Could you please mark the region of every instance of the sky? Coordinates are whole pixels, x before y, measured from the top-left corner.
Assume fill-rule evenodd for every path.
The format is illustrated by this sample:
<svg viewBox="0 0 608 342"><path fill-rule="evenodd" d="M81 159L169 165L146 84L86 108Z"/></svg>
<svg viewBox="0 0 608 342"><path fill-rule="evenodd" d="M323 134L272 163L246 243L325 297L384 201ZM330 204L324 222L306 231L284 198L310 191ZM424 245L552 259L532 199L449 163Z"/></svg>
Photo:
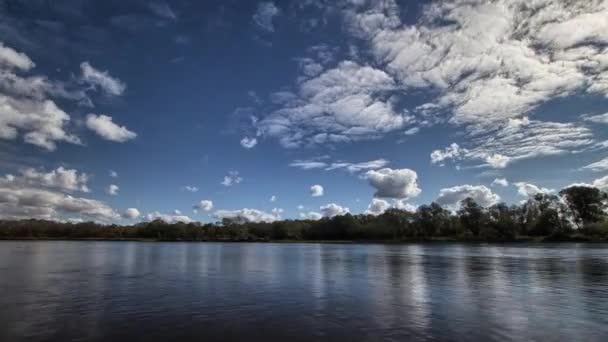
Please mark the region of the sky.
<svg viewBox="0 0 608 342"><path fill-rule="evenodd" d="M434 201L452 210L467 196L486 206L501 202L516 204L539 192L554 193L573 183L608 188L608 0L569 1L549 0L493 0L409 1L387 0L215 1L154 1L0 0L0 219L40 219L128 224L160 218L170 222L215 222L227 217L244 221L272 221L280 219L316 219L348 213L377 215L390 208L411 210Z"/></svg>

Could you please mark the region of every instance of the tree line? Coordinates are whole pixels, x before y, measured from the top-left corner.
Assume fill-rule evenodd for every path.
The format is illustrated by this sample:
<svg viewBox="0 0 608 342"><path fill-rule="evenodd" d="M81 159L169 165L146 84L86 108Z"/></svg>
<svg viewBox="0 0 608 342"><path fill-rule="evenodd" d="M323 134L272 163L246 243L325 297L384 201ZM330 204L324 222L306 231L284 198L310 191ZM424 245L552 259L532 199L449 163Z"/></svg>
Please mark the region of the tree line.
<svg viewBox="0 0 608 342"><path fill-rule="evenodd" d="M516 241L520 240L549 241L608 241L608 195L596 188L584 186L574 186L563 189L558 195L539 193L522 203L515 205L500 203L485 208L470 198L463 200L456 211L450 211L436 203L419 206L415 212L391 209L377 216L364 214L356 215L347 214L319 220L284 220L267 223L243 222L227 219L214 223L167 223L161 220L130 225L104 225L92 222L72 223L38 220L0 220L0 239L143 239L167 241L339 241L419 241L442 240L477 241Z"/></svg>

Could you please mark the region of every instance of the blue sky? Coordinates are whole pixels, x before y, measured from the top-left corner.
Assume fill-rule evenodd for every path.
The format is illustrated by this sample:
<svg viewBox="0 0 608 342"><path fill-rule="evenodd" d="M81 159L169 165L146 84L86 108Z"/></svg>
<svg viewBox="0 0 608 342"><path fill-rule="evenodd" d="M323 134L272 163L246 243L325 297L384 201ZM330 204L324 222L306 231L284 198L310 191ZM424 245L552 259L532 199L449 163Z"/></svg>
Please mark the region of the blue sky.
<svg viewBox="0 0 608 342"><path fill-rule="evenodd" d="M508 1L393 1L389 0L309 1L16 1L0 0L0 218L35 218L129 223L152 219L214 222L224 217L271 221L281 218L316 218L349 212L378 214L390 207L409 209L434 201L453 209L468 195L487 206L502 201L515 204L538 192L554 192L575 182L608 188L608 2Z"/></svg>

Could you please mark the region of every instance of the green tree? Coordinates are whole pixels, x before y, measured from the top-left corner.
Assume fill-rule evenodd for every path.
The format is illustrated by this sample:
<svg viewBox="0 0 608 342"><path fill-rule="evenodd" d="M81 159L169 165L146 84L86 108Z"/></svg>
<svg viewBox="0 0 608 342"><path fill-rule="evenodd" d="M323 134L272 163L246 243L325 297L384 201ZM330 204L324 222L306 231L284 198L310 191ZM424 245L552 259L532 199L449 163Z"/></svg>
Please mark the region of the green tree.
<svg viewBox="0 0 608 342"><path fill-rule="evenodd" d="M593 187L581 186L571 186L560 191L560 195L563 197L577 227L581 228L585 225L592 223L599 222L605 215L604 211L606 210L608 197L606 193L602 193L599 189Z"/></svg>

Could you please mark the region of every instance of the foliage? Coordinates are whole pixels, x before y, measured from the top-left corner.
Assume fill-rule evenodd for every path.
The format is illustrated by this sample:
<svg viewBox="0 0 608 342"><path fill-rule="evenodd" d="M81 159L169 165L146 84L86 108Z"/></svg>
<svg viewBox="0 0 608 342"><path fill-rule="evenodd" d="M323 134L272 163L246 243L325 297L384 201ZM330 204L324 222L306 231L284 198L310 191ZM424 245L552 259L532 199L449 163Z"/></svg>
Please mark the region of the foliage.
<svg viewBox="0 0 608 342"><path fill-rule="evenodd" d="M565 189L560 192L561 197L544 194L538 194L520 205L509 206L501 202L486 209L469 197L462 201L459 210L452 212L435 203L420 206L415 213L392 208L377 216L364 214L360 215L349 214L318 220L286 220L269 223L238 222L227 220L213 224L189 223L181 222L170 224L160 220L145 222L130 226L114 225L103 225L93 222L73 223L36 220L0 220L0 239L144 239L170 241L275 241L321 240L412 241L440 239L490 241L511 241L528 238L556 240L581 239L608 240L608 218L606 214L607 195L597 189L577 186Z"/></svg>

